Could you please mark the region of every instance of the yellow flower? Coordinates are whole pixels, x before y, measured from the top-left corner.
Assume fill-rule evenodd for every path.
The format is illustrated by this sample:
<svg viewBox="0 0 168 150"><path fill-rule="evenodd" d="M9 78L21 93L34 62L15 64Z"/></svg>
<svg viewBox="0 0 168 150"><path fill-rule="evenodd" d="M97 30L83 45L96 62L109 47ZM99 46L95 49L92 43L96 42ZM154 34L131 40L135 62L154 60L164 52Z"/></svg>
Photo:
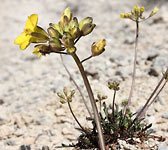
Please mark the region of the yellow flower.
<svg viewBox="0 0 168 150"><path fill-rule="evenodd" d="M14 42L16 44L20 45L20 49L23 50L25 49L30 45L32 36L31 37L31 32L34 32L37 27L38 17L38 15L36 14L31 14L33 15L29 16L27 21L25 27L24 31L22 32L20 36L18 36Z"/></svg>

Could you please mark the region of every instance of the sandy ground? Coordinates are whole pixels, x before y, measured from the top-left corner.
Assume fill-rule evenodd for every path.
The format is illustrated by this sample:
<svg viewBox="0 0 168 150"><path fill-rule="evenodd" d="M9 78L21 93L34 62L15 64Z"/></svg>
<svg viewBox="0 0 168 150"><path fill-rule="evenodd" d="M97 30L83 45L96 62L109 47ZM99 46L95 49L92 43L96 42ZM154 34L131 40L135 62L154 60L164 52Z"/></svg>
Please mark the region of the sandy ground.
<svg viewBox="0 0 168 150"><path fill-rule="evenodd" d="M146 15L149 14L154 6L158 6L160 10L158 14L149 20L140 25L139 51L138 53L136 89L133 98L131 107L133 111L138 110L144 103L160 79L162 74L161 72L166 66L168 62L168 36L167 32L168 28L168 1L162 1L157 2L153 0L142 1L126 0L82 0L40 0L36 1L32 0L0 0L0 25L0 85L0 150L18 150L20 145L26 144L30 144L33 150L37 150L44 145L48 145L52 150L57 144L74 142L80 133L73 127L78 127L71 115L66 105L61 105L57 99L56 92L61 90L65 86L71 89L76 89L70 81L61 63L59 55L52 54L46 57L38 58L32 54L33 46L24 51L20 51L18 46L14 45L14 40L22 31L28 15L36 12L39 16L39 25L46 29L51 21L53 24L58 22L63 11L67 6L71 7L73 14L80 20L85 17L90 16L94 18L94 22L97 26L93 33L88 36L81 39L77 45L79 57L82 59L90 55L90 45L99 39L106 38L107 42L106 51L100 56L90 60L84 64L86 71L89 72L88 78L95 93L101 92L109 97L108 100L109 104L113 93L107 89L107 81L113 79L117 79L121 81L121 89L117 96L117 103L121 104L122 100L127 98L130 91L133 56L135 33L135 24L129 20L124 20L119 17L120 13L130 11L135 3L142 3L147 9ZM157 135L168 137L168 86L166 86L156 102L152 105L148 112L146 119L147 123L153 123L153 128ZM88 125L85 120L87 112L82 103L78 91L72 104L74 112L77 116L83 125ZM81 88L84 88L79 72L73 61L69 56L65 56L64 58L74 77ZM149 74L152 68L156 71L155 76ZM84 94L88 100L86 89L82 89ZM149 57L154 58L149 61ZM96 74L95 76L90 74Z"/></svg>

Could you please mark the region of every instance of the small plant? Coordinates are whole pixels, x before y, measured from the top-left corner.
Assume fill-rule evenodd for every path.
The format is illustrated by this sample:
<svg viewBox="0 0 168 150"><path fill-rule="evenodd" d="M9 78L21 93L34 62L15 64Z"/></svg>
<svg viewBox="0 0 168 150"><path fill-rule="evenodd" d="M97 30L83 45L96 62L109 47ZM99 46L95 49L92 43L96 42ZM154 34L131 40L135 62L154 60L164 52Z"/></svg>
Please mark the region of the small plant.
<svg viewBox="0 0 168 150"><path fill-rule="evenodd" d="M92 121L92 128L86 128L81 125L74 113L71 107L71 103L73 99L75 92L74 90L68 91L68 89L64 88L62 93L58 92L57 94L60 99L60 102L63 104L67 103L71 113L78 124L82 133L79 137L76 144L64 145L63 143L61 147L75 147L78 149L90 149L99 148L102 150L108 149L110 145L114 145L118 143L118 139L124 140L130 143L136 144L135 138L139 138L141 142L146 140L151 137L149 136L152 131L150 128L152 124L147 125L143 121L143 117L145 113L148 108L155 100L164 87L168 80L168 68L163 74L162 78L145 104L140 111L136 113L132 113L129 107L130 106L135 84L136 74L136 65L138 46L139 28L139 24L144 21L156 14L159 8L154 8L150 15L146 18L142 15L146 8L135 5L133 11L126 13L122 13L119 17L129 19L136 23L136 28L135 51L133 72L132 79L132 83L128 100L125 100L122 104L124 109L119 109L119 107L116 103L116 95L119 90L119 82L116 81L110 82L108 84L109 89L114 91L111 105L108 107L104 101L107 97L100 94L97 95L97 99L95 99L89 82L84 69L83 64L86 60L87 61L93 57L98 56L104 52L105 50L106 43L105 39L99 40L98 42L94 42L91 46L91 55L83 60L80 60L76 53L77 49L76 44L81 38L91 33L96 26L93 22L93 20L90 16L85 18L79 22L77 18L72 16L70 8L66 8L60 20L57 24L50 23L46 33L44 29L37 25L38 19L38 14L33 14L29 16L24 29L20 36L16 38L15 43L16 44L20 45L20 49L23 50L27 48L31 43L36 43L33 53L38 55L38 57L48 55L46 54L55 53L60 54L63 64L67 72L80 93L82 97L83 101L90 116L87 120ZM64 63L62 55L68 55L72 56L78 67L82 77L89 96L90 102L92 107L92 111L89 109L80 89L76 83L68 69ZM97 106L99 102L99 112Z"/></svg>

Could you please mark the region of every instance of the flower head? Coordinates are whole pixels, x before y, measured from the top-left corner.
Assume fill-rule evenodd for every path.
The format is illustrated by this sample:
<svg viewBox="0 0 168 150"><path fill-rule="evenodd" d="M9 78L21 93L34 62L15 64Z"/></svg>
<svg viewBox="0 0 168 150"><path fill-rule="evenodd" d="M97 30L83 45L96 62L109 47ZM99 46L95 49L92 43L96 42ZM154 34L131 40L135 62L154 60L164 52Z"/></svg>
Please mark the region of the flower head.
<svg viewBox="0 0 168 150"><path fill-rule="evenodd" d="M14 42L16 44L20 45L20 49L23 50L27 48L30 44L31 43L42 43L47 41L48 40L48 36L47 34L41 27L37 26L38 19L38 15L37 14L33 14L29 16L28 15L28 19L25 26L24 31L20 34L22 35L18 36Z"/></svg>
<svg viewBox="0 0 168 150"><path fill-rule="evenodd" d="M123 13L120 14L120 18L127 18L133 20L131 21L139 22L141 20L142 21L147 19L151 17L157 13L158 12L158 8L156 7L154 8L150 15L146 18L143 16L143 14L145 10L146 9L142 6L143 7L140 7L136 4L131 12Z"/></svg>

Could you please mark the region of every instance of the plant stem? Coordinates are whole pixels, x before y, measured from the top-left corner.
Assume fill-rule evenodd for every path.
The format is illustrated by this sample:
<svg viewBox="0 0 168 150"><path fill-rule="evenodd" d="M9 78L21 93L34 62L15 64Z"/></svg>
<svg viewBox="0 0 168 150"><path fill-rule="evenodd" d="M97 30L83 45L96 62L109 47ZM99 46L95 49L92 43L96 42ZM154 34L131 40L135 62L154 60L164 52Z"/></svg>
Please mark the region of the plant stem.
<svg viewBox="0 0 168 150"><path fill-rule="evenodd" d="M166 79L164 83L156 95L148 106L149 107L156 99L165 86L167 82L167 81Z"/></svg>
<svg viewBox="0 0 168 150"><path fill-rule="evenodd" d="M78 124L82 130L82 131L87 132L85 130L79 122L77 118L76 117L73 112L69 101L68 102L68 106L72 115L73 116L75 120Z"/></svg>
<svg viewBox="0 0 168 150"><path fill-rule="evenodd" d="M139 112L136 117L136 118L140 118L142 115L140 114L144 114L143 113L148 105L148 104L151 105L149 103L152 98L156 92L159 88L165 78L168 74L168 67L167 69L161 80L160 80L158 84L148 99L145 104ZM159 96L159 94L161 91L160 90L156 96L155 96L154 100L158 94ZM165 84L163 87L162 85L163 88L159 89L162 90L164 88Z"/></svg>
<svg viewBox="0 0 168 150"><path fill-rule="evenodd" d="M131 103L131 99L133 95L133 93L135 86L136 71L136 65L137 57L138 45L139 31L139 22L137 19L136 24L136 32L135 47L134 61L133 72L132 79L132 83L128 99L128 102L125 108L124 107L123 115L125 115L126 111L129 107Z"/></svg>
<svg viewBox="0 0 168 150"><path fill-rule="evenodd" d="M164 80L166 76L168 73L168 67L165 73L161 79L156 87L148 99L143 107L139 112L136 117L137 118L139 118L148 105L150 101L156 92L157 91ZM162 89L162 88L161 87L161 89ZM160 92L161 92L161 91L160 90ZM158 93L159 95L159 92Z"/></svg>
<svg viewBox="0 0 168 150"><path fill-rule="evenodd" d="M91 118L93 118L92 114L90 110L84 97L78 85L74 79L66 66L64 62L63 57L64 56L60 55L62 63L64 67L70 78L78 90L82 98L82 100Z"/></svg>
<svg viewBox="0 0 168 150"><path fill-rule="evenodd" d="M100 143L100 148L101 150L105 150L105 145L103 133L101 124L100 119L97 108L95 100L93 94L90 84L84 70L83 66L78 57L75 53L73 53L71 54L75 61L79 69L83 79L85 85L89 96L90 100L94 115L94 117L97 129Z"/></svg>
<svg viewBox="0 0 168 150"><path fill-rule="evenodd" d="M113 112L113 120L114 118L114 108L115 102L116 90L114 90L113 101L112 107L113 111L112 114Z"/></svg>
<svg viewBox="0 0 168 150"><path fill-rule="evenodd" d="M90 59L91 57L92 59L92 55L88 57L81 61L82 64L83 62Z"/></svg>

